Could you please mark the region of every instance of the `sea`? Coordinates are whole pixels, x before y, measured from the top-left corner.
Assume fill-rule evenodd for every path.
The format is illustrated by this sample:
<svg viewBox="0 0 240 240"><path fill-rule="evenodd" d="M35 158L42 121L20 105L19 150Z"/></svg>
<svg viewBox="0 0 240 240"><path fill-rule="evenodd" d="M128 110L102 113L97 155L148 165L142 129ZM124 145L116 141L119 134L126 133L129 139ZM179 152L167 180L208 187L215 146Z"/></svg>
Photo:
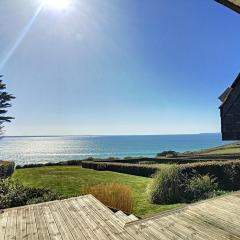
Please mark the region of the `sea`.
<svg viewBox="0 0 240 240"><path fill-rule="evenodd" d="M153 157L158 153L165 150L174 150L180 152L190 151L214 147L222 145L231 142L222 141L220 133L212 133L210 134L195 134L173 135L145 135L123 136L50 136L2 137L0 140L0 160L10 160L15 161L16 165L20 165L36 163L56 162L70 160L77 160L86 159L91 157L96 158L104 158L115 157L122 158L130 156L134 157L138 156Z"/></svg>

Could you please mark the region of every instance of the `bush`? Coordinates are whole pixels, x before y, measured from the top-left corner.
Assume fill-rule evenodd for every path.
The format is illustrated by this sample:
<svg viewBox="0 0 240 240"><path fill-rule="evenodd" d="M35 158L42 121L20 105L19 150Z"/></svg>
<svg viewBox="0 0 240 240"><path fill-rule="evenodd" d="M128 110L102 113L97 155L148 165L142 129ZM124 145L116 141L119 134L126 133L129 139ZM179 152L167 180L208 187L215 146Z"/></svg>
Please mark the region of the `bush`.
<svg viewBox="0 0 240 240"><path fill-rule="evenodd" d="M151 202L157 204L169 204L183 202L188 202L197 201L203 199L209 198L214 196L218 188L217 179L213 178L208 175L196 175L190 178L185 175L185 177L177 166L167 167L163 168L155 178L153 184L149 188L148 192Z"/></svg>
<svg viewBox="0 0 240 240"><path fill-rule="evenodd" d="M216 178L213 178L208 175L202 175L204 176L198 175L197 175L186 181L185 186L185 197L186 201L196 201L202 199L206 199L214 196L216 191L217 191L218 185L216 181Z"/></svg>
<svg viewBox="0 0 240 240"><path fill-rule="evenodd" d="M178 156L179 153L175 151L169 150L168 151L164 151L160 153L157 153L157 157L174 157Z"/></svg>
<svg viewBox="0 0 240 240"><path fill-rule="evenodd" d="M181 175L177 166L168 166L161 169L161 170L156 176L153 182L149 187L148 192L150 198L150 202L152 203L159 204L165 204L176 203L182 201L181 189L182 185L182 179Z"/></svg>
<svg viewBox="0 0 240 240"><path fill-rule="evenodd" d="M17 164L16 169L29 168L35 168L49 166L81 166L82 162L82 160L67 160L69 161L55 162L42 163L34 164L18 165Z"/></svg>
<svg viewBox="0 0 240 240"><path fill-rule="evenodd" d="M82 167L84 168L88 168L100 171L110 171L123 173L135 175L139 176L150 177L158 171L159 171L159 167L158 166L144 165L136 164L120 163L100 162L87 161L83 161L82 163Z"/></svg>
<svg viewBox="0 0 240 240"><path fill-rule="evenodd" d="M85 194L91 194L108 207L116 209L121 210L126 213L132 213L133 207L133 192L131 188L129 186L117 183L109 183L107 184L101 184L94 186L86 187L84 191Z"/></svg>
<svg viewBox="0 0 240 240"><path fill-rule="evenodd" d="M6 178L11 176L13 174L15 165L13 161L0 161L0 179L2 178Z"/></svg>
<svg viewBox="0 0 240 240"><path fill-rule="evenodd" d="M22 206L28 204L36 203L55 200L63 198L62 196L47 189L39 188L34 188L26 187L19 183L18 181L9 179L3 179L1 180L0 181L0 209L15 207Z"/></svg>
<svg viewBox="0 0 240 240"><path fill-rule="evenodd" d="M231 191L235 191L240 189L240 160L234 160L232 161L214 161L210 162L198 163L179 165L179 168L182 174L187 178L191 178L195 176L196 174L201 175L209 175L215 178L217 182L220 189L222 190Z"/></svg>

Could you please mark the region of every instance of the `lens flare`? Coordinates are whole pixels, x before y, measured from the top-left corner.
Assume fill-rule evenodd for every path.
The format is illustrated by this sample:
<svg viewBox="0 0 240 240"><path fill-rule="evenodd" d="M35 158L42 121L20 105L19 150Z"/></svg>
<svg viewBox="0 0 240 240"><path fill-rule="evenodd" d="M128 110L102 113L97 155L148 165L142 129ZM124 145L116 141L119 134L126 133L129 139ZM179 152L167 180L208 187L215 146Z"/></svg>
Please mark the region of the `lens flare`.
<svg viewBox="0 0 240 240"><path fill-rule="evenodd" d="M62 10L66 9L70 6L71 0L44 0L44 5L49 8L57 9L58 10Z"/></svg>

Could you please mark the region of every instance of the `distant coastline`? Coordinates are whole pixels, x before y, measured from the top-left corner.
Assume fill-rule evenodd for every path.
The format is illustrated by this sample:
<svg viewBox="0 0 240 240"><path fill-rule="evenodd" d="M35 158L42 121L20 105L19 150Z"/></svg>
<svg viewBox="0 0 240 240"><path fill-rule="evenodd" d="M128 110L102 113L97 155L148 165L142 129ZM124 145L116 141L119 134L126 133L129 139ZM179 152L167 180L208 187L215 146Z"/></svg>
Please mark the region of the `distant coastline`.
<svg viewBox="0 0 240 240"><path fill-rule="evenodd" d="M18 165L38 163L57 162L72 160L82 160L90 157L97 158L103 158L116 157L120 158L129 157L154 157L159 152L166 150L174 150L180 152L190 151L204 149L218 146L229 143L221 141L221 135L218 133L209 133L205 134L200 134L156 135L108 136L97 135L87 136L7 136L1 139L0 144L1 151L0 156L0 160L13 160Z"/></svg>
<svg viewBox="0 0 240 240"><path fill-rule="evenodd" d="M213 132L209 133L208 132L204 133L178 133L160 134L93 134L85 135L77 134L73 135L69 134L57 135L20 135L5 135L1 137L5 137L42 137L110 137L114 136L119 137L123 136L121 137L142 136L170 136L187 135L205 135L210 134L208 135L215 134L222 134L219 132Z"/></svg>

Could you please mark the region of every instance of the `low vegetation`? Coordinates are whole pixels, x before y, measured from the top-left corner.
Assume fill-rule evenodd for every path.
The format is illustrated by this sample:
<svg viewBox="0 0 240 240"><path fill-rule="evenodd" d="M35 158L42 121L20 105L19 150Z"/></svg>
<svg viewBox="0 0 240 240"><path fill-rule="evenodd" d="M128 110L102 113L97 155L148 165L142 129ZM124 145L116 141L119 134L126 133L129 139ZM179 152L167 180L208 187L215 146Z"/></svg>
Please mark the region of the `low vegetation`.
<svg viewBox="0 0 240 240"><path fill-rule="evenodd" d="M100 171L111 171L116 172L123 173L140 176L146 177L150 177L158 171L159 171L160 166L149 165L139 164L119 163L113 162L115 163L107 162L101 162L87 161L83 161L82 163L82 167L84 168L88 168Z"/></svg>
<svg viewBox="0 0 240 240"><path fill-rule="evenodd" d="M161 169L161 170L154 179L152 183L149 188L149 197L151 202L157 204L167 204L183 202L193 202L198 200L205 199L215 196L219 194L225 190L232 190L230 189L224 189L220 184L222 181L221 175L215 176L210 176L209 173L205 174L196 171L196 166L193 166L186 171L186 168L182 168L176 165L174 166L169 166ZM238 185L238 190L240 187Z"/></svg>
<svg viewBox="0 0 240 240"><path fill-rule="evenodd" d="M223 190L230 191L240 190L240 160L235 160L233 161L215 161L200 163L187 164L183 165L179 165L179 169L181 173L182 174L187 178L189 179L197 175L202 175L200 176L206 175L213 176L211 177L215 178L219 188Z"/></svg>
<svg viewBox="0 0 240 240"><path fill-rule="evenodd" d="M208 175L202 175L204 176L198 175L196 175L192 177L192 178L185 181L185 185L184 194L187 201L198 201L198 200L210 198L218 194L218 185L216 181L216 178L214 178Z"/></svg>
<svg viewBox="0 0 240 240"><path fill-rule="evenodd" d="M6 178L12 175L14 171L14 166L15 166L14 162L10 161L0 161L0 179Z"/></svg>
<svg viewBox="0 0 240 240"><path fill-rule="evenodd" d="M81 166L82 164L82 160L69 160L67 161L56 162L40 163L34 164L18 165L17 164L16 169L29 168L34 168L50 166Z"/></svg>
<svg viewBox="0 0 240 240"><path fill-rule="evenodd" d="M126 213L130 213L129 214L133 212L133 191L131 187L130 186L118 183L108 183L104 184L99 184L95 186L91 186L84 188L84 194L91 194L107 206L111 208L121 210Z"/></svg>
<svg viewBox="0 0 240 240"><path fill-rule="evenodd" d="M63 198L62 197L62 196L49 190L42 188L36 188L23 186L22 184L15 180L9 179L1 179L0 182L0 209L15 207L42 202L50 201Z"/></svg>
<svg viewBox="0 0 240 240"><path fill-rule="evenodd" d="M167 150L169 151L164 151L160 153L157 153L157 157L177 157L179 154L180 153L172 150Z"/></svg>
<svg viewBox="0 0 240 240"><path fill-rule="evenodd" d="M240 142L233 142L235 143L227 144L225 145L212 148L206 149L201 150L190 153L193 154L200 154L211 155L209 154L220 155L225 154L230 155L235 154L239 156L240 152Z"/></svg>
<svg viewBox="0 0 240 240"><path fill-rule="evenodd" d="M157 204L169 204L174 203L181 202L182 198L181 187L182 180L179 174L179 169L175 166L167 166L164 168L162 168L160 172L155 176L154 180L149 186L148 192L150 200L150 202Z"/></svg>
<svg viewBox="0 0 240 240"><path fill-rule="evenodd" d="M23 166L24 169L17 169L13 176L14 179L18 179L27 187L45 187L51 191L61 193L64 197L68 197L91 193L106 205L127 212L131 212L140 217L147 216L180 206L178 203L188 203L215 196L226 191L240 190L240 160L237 159L238 154L209 154L206 150L201 152L193 152L179 153L172 151L165 151L161 153L155 158L144 158L146 157L120 159L112 158L102 160L98 159L78 160L55 163L48 163L44 165L31 165ZM219 148L212 150L212 152L220 150L220 146ZM27 200L27 203L39 200ZM228 146L235 148L233 144Z"/></svg>
<svg viewBox="0 0 240 240"><path fill-rule="evenodd" d="M128 186L132 188L133 192L133 214L139 217L144 217L182 206L182 204L164 204L160 205L156 204L151 204L148 199L148 196L146 191L147 187L153 180L152 178L148 178L113 172L101 171L95 171L91 169L82 168L77 166L51 166L53 167L30 168L22 169L18 169L14 171L13 178L18 179L24 186L38 188L46 188L54 192L58 192L65 197L70 197L82 195L85 193L83 189L87 186L94 186L99 184L116 183L123 184Z"/></svg>

